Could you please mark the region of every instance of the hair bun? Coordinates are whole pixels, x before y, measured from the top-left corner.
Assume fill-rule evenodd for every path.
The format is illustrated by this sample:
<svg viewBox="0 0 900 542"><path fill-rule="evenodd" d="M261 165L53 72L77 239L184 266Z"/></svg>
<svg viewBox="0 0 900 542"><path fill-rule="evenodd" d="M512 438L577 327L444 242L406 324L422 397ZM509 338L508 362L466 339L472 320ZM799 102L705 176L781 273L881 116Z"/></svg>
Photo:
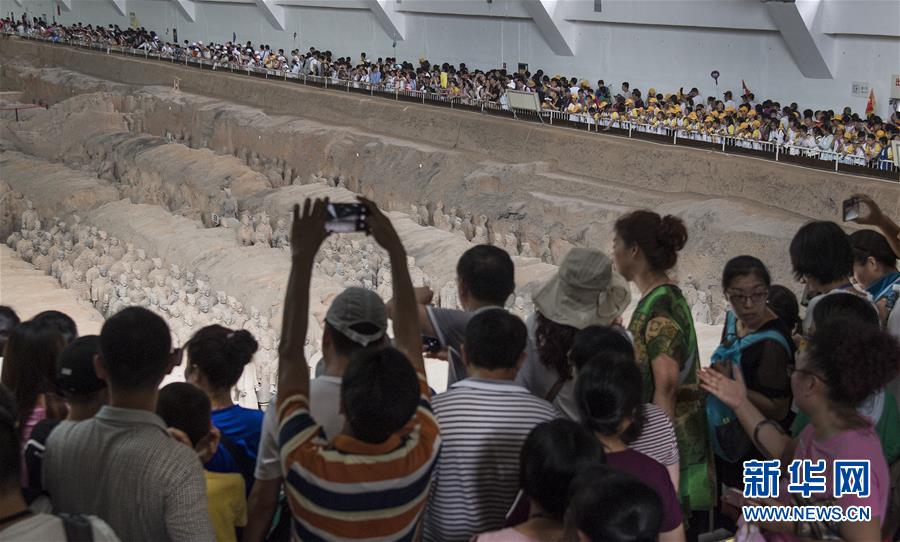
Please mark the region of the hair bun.
<svg viewBox="0 0 900 542"><path fill-rule="evenodd" d="M258 343L250 332L246 330L235 330L229 333L226 338L226 354L229 360L245 365L251 361L254 353L258 350Z"/></svg>
<svg viewBox="0 0 900 542"><path fill-rule="evenodd" d="M657 232L657 240L659 244L676 252L683 249L688 239L688 234L683 220L673 215L667 215L662 217Z"/></svg>

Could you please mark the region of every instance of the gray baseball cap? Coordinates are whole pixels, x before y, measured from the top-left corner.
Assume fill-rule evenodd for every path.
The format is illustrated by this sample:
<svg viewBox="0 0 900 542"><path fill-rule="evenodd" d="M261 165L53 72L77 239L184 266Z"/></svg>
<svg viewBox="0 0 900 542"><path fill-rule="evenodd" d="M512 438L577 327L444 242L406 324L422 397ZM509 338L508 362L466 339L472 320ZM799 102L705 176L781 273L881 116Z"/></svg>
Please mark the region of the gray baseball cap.
<svg viewBox="0 0 900 542"><path fill-rule="evenodd" d="M325 321L337 331L364 347L381 340L384 336L387 329L387 312L384 302L376 293L366 289L357 287L353 287L345 290L334 299L325 316ZM374 328L370 333L363 333L353 328L360 324L367 324Z"/></svg>

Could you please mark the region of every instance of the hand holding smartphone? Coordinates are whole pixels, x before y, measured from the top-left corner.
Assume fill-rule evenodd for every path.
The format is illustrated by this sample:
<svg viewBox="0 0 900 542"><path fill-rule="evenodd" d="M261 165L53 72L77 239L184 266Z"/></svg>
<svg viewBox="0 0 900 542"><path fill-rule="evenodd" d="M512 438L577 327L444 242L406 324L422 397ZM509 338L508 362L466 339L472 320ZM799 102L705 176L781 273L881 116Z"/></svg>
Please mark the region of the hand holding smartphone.
<svg viewBox="0 0 900 542"><path fill-rule="evenodd" d="M843 215L843 222L854 222L860 217L859 199L854 196L843 201L842 205Z"/></svg>
<svg viewBox="0 0 900 542"><path fill-rule="evenodd" d="M363 205L359 203L329 203L326 209L327 215L325 226L326 231L333 233L348 233L364 231L368 231L368 224L367 220L368 212L367 208Z"/></svg>

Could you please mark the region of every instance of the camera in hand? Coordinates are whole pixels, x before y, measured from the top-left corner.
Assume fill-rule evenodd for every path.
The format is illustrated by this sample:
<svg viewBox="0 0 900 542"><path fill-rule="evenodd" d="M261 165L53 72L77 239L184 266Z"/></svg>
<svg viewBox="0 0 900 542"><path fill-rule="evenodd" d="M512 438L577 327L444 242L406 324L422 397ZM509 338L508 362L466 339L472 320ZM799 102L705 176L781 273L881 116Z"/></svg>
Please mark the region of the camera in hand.
<svg viewBox="0 0 900 542"><path fill-rule="evenodd" d="M329 203L327 207L328 217L325 226L326 231L334 233L349 233L367 230L367 209L364 205L357 203Z"/></svg>
<svg viewBox="0 0 900 542"><path fill-rule="evenodd" d="M430 353L434 353L439 352L442 348L440 341L437 338L423 335L423 344L425 348L425 352Z"/></svg>
<svg viewBox="0 0 900 542"><path fill-rule="evenodd" d="M843 201L842 205L843 209L843 221L847 222L851 222L856 220L860 217L859 208L859 200L856 198L850 198Z"/></svg>

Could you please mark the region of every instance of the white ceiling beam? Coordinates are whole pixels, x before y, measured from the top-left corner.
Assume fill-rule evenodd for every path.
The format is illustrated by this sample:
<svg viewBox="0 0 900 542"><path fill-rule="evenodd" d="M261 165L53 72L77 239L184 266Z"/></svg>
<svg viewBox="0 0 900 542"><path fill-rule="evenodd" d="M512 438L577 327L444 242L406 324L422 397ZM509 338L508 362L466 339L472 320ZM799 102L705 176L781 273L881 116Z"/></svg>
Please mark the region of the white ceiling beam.
<svg viewBox="0 0 900 542"><path fill-rule="evenodd" d="M113 4L116 8L119 13L123 16L127 16L126 7L126 0L111 0Z"/></svg>
<svg viewBox="0 0 900 542"><path fill-rule="evenodd" d="M282 6L278 5L272 0L255 0L257 6L271 25L277 30L284 31L286 26L285 20L286 21L284 8Z"/></svg>
<svg viewBox="0 0 900 542"><path fill-rule="evenodd" d="M575 44L575 28L573 23L565 19L563 11L566 3L558 0L523 0L522 5L532 18L546 41L555 54L562 56L574 56Z"/></svg>
<svg viewBox="0 0 900 542"><path fill-rule="evenodd" d="M824 79L833 79L833 61L834 57L833 40L818 30L821 24L820 18L822 2L818 0L801 2L767 1L765 4L773 22L779 30L785 43L801 73L807 78Z"/></svg>
<svg viewBox="0 0 900 542"><path fill-rule="evenodd" d="M191 22L196 22L196 7L195 3L191 0L172 0L175 2L183 16Z"/></svg>
<svg viewBox="0 0 900 542"><path fill-rule="evenodd" d="M405 39L405 31L406 15L396 10L394 6L395 2L391 0L365 0L365 3L388 35L395 41L401 41Z"/></svg>

